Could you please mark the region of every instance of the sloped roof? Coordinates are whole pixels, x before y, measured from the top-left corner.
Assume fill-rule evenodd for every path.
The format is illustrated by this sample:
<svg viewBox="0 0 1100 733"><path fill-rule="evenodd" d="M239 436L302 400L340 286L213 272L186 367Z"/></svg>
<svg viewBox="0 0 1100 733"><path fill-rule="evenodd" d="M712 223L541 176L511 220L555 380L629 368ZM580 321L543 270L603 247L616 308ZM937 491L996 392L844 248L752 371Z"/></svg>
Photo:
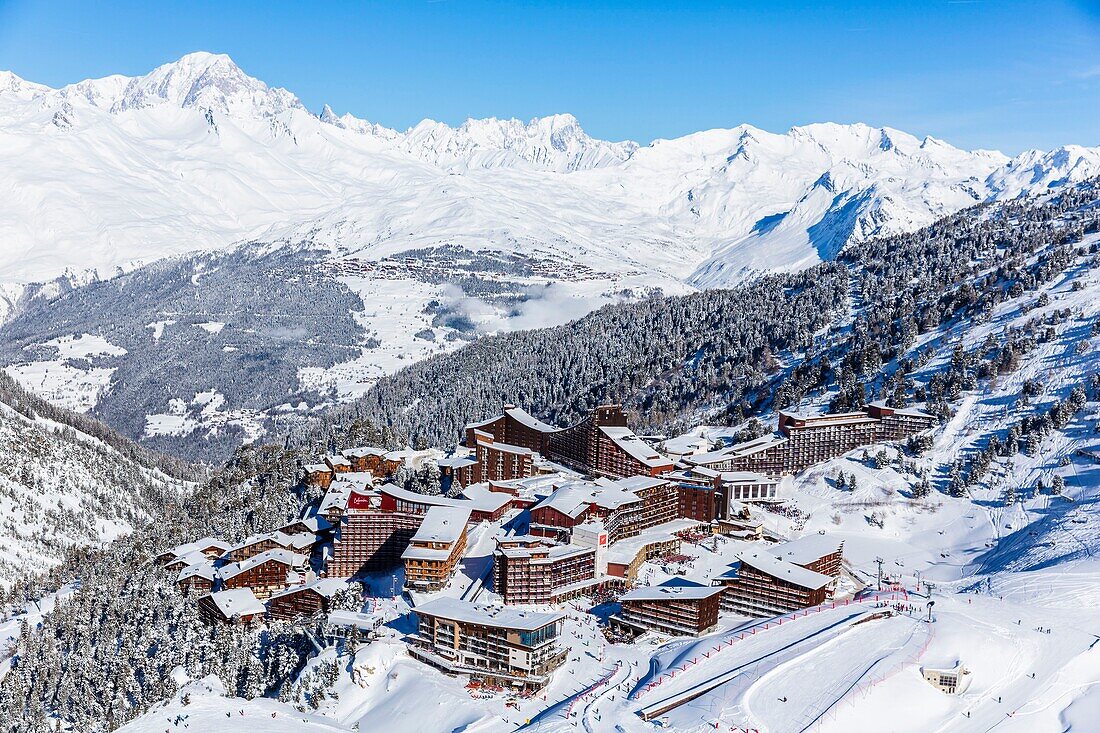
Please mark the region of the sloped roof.
<svg viewBox="0 0 1100 733"><path fill-rule="evenodd" d="M190 577L199 577L213 582L218 577L218 572L211 561L205 561L192 564L182 569L178 575L176 582L178 583Z"/></svg>
<svg viewBox="0 0 1100 733"><path fill-rule="evenodd" d="M504 413L513 419L529 428L543 433L558 432L559 429L534 417L521 408L517 407L513 407L504 410Z"/></svg>
<svg viewBox="0 0 1100 733"><path fill-rule="evenodd" d="M648 467L656 467L673 464L671 459L663 456L628 428L612 426L601 426L600 430L622 450L639 462Z"/></svg>
<svg viewBox="0 0 1100 733"><path fill-rule="evenodd" d="M789 561L781 559L763 551L741 553L738 557L742 564L748 565L771 576L811 590L823 588L832 582L833 578L829 576L815 572Z"/></svg>
<svg viewBox="0 0 1100 733"><path fill-rule="evenodd" d="M655 586L645 586L636 588L620 596L620 601L663 601L686 600L702 600L723 593L724 587L706 585L689 581L675 583L667 581Z"/></svg>
<svg viewBox="0 0 1100 733"><path fill-rule="evenodd" d="M835 552L842 548L843 540L832 535L814 533L781 544L771 549L772 553L780 558L799 565L806 565Z"/></svg>
<svg viewBox="0 0 1100 733"><path fill-rule="evenodd" d="M348 587L348 583L346 580L337 578L319 578L304 584L290 587L277 592L271 595L271 599L309 590L317 593L325 598L331 598Z"/></svg>
<svg viewBox="0 0 1100 733"><path fill-rule="evenodd" d="M565 515L575 518L579 516L592 504L609 509L614 509L627 504L642 501L636 494L614 485L598 485L586 482L572 482L564 485L536 504L532 509L550 507Z"/></svg>
<svg viewBox="0 0 1100 733"><path fill-rule="evenodd" d="M269 561L273 561L285 565L290 568L303 566L307 559L305 555L294 553L285 549L275 549L263 552L239 562L224 566L221 570L222 579L230 579L241 573L251 569Z"/></svg>
<svg viewBox="0 0 1100 733"><path fill-rule="evenodd" d="M533 631L565 618L563 613L545 613L521 610L511 607L482 605L447 597L442 597L430 601L414 608L414 613L434 616L461 622L492 627Z"/></svg>
<svg viewBox="0 0 1100 733"><path fill-rule="evenodd" d="M454 543L460 538L470 519L471 509L453 506L433 506L426 512L419 528L412 538L410 542L439 542Z"/></svg>
<svg viewBox="0 0 1100 733"><path fill-rule="evenodd" d="M235 615L245 616L266 613L266 606L258 600L250 588L240 588L220 591L207 596L222 615L226 618L230 618Z"/></svg>

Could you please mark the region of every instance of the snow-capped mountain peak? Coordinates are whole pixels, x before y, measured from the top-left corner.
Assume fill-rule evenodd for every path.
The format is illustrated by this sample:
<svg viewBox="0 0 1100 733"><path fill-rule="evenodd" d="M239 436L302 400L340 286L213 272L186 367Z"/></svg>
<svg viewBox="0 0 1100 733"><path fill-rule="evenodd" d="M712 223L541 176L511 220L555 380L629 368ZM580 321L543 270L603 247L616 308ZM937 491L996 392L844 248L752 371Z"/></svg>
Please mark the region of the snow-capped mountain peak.
<svg viewBox="0 0 1100 733"><path fill-rule="evenodd" d="M427 118L405 133L402 147L410 153L443 167L479 168L524 167L528 165L560 172L569 172L615 165L628 159L638 147L637 143L627 141L615 143L593 138L584 131L572 114L555 114L525 123L518 119L470 118L457 128Z"/></svg>
<svg viewBox="0 0 1100 733"><path fill-rule="evenodd" d="M186 55L177 61L163 65L144 76L131 78L110 107L115 112L169 104L183 108L200 108L235 116L252 116L267 117L289 109L305 109L297 97L284 89L268 87L265 83L247 75L227 55L198 52Z"/></svg>
<svg viewBox="0 0 1100 733"><path fill-rule="evenodd" d="M29 100L50 91L49 87L26 81L10 71L0 70L0 97L9 96L16 99Z"/></svg>
<svg viewBox="0 0 1100 733"><path fill-rule="evenodd" d="M0 267L12 281L50 280L67 267L108 272L125 263L269 236L270 232L324 232L324 245L342 251L389 253L456 240L530 253L541 250L603 272L652 269L692 287L725 286L762 271L797 269L831 256L852 240L911 230L969 205L1080 180L1100 172L1100 150L1068 146L1049 153L1028 152L1012 160L998 152L963 150L937 139L865 124L813 123L776 134L747 124L655 141L646 146L595 139L569 113L523 119L468 119L455 127L429 118L402 132L325 106L315 115L292 94L247 75L226 55L194 53L138 77L110 76L52 89L26 81L9 72L0 73L0 164L7 174L0 186ZM103 179L113 183L99 199Z"/></svg>

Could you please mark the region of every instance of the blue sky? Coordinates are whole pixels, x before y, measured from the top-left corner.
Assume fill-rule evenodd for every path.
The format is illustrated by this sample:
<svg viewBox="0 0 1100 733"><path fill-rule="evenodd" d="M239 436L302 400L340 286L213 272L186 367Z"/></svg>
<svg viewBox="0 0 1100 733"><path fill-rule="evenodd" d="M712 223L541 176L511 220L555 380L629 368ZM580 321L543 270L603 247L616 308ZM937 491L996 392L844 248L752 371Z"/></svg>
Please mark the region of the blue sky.
<svg viewBox="0 0 1100 733"><path fill-rule="evenodd" d="M964 147L996 148L1010 153L1071 143L1100 145L1100 3L967 0L790 3L784 2L483 2L444 0L310 4L271 2L43 2L0 0L0 68L52 87L113 72L136 76L195 49L227 53L249 74L293 91L314 111L327 102L335 109L403 130L426 116L456 124L469 116L532 117L565 111L575 114L589 133L602 138L648 140L747 122L775 132L814 121L867 122L935 136Z"/></svg>

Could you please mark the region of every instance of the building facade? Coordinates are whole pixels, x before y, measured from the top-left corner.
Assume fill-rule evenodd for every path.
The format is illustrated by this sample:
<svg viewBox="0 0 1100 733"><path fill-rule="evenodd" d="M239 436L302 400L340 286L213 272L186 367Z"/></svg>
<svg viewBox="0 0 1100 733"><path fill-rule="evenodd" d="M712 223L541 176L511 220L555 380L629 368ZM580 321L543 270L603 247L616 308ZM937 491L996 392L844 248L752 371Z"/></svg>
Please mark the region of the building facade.
<svg viewBox="0 0 1100 733"><path fill-rule="evenodd" d="M670 582L659 585L636 588L620 596L621 612L611 619L613 625L624 626L641 632L650 631L678 636L688 635L693 636L703 633L717 624L723 588L686 581Z"/></svg>
<svg viewBox="0 0 1100 733"><path fill-rule="evenodd" d="M445 506L434 506L425 513L422 522L402 554L405 570L405 584L407 588L424 592L440 591L450 580L467 546L467 527L471 513L469 509Z"/></svg>
<svg viewBox="0 0 1100 733"><path fill-rule="evenodd" d="M219 572L222 589L250 588L258 599L265 599L275 592L297 583L300 579L300 571L304 571L307 559L304 555L300 555L283 549L275 549L253 556L239 562L222 567Z"/></svg>
<svg viewBox="0 0 1100 733"><path fill-rule="evenodd" d="M349 584L342 580L323 577L301 585L290 587L272 594L267 603L268 616L284 620L294 620L300 618L311 618L329 612L332 599L339 593L347 589Z"/></svg>
<svg viewBox="0 0 1100 733"><path fill-rule="evenodd" d="M413 656L450 674L465 674L474 679L515 689L536 690L546 685L552 672L564 661L567 652L557 644L564 616L556 613L540 613L480 605L450 598L438 598L415 608L418 621L417 633L410 639L409 653Z"/></svg>
<svg viewBox="0 0 1100 733"><path fill-rule="evenodd" d="M571 544L560 544L535 536L498 538L493 560L493 573L494 591L506 605L558 603L589 592L601 582L598 570L600 553L606 549L607 537L604 532L602 549L597 538L595 546L588 547Z"/></svg>

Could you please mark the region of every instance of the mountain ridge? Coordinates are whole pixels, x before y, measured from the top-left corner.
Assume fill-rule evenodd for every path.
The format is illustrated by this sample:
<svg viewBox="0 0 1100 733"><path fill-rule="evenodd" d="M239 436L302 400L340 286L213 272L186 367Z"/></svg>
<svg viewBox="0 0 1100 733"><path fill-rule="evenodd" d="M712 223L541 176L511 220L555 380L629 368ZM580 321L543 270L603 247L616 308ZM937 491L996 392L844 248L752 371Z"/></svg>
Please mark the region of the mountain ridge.
<svg viewBox="0 0 1100 733"><path fill-rule="evenodd" d="M812 123L774 134L747 124L650 142L612 142L590 137L571 114L531 119L469 119L457 126L426 119L402 132L324 106L314 115L293 94L247 75L228 56L197 52L137 77L110 76L53 89L22 80L9 71L0 76L0 138L10 151L1 162L14 173L8 205L0 209L0 229L18 256L1 262L18 282L50 279L68 268L97 270L103 276L132 262L225 245L338 215L346 199L357 197L370 203L367 221L408 197L370 188L382 180L431 206L452 176L475 177L508 194L507 205L490 214L474 234L510 233L517 215L530 219L540 239L570 239L582 230L608 229L599 238L608 239L627 222L642 222L688 244L693 267L675 276L701 288L729 284L763 271L797 269L834 254L846 241L911 230L968 205L1076 182L1100 172L1100 150L1073 146L1009 157L995 151L963 151L935 138L864 124ZM120 181L119 193L105 201L79 202L73 192L84 189L66 179L73 169ZM596 200L602 221L577 222L543 205L546 185L560 188L549 193L565 207ZM445 215L410 223L409 232L443 240L456 229ZM391 234L372 225L361 228L365 240L385 238ZM816 239L809 228L823 222L829 236ZM635 238L629 246L644 252L645 241ZM763 221L785 214L764 232Z"/></svg>

